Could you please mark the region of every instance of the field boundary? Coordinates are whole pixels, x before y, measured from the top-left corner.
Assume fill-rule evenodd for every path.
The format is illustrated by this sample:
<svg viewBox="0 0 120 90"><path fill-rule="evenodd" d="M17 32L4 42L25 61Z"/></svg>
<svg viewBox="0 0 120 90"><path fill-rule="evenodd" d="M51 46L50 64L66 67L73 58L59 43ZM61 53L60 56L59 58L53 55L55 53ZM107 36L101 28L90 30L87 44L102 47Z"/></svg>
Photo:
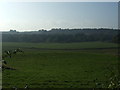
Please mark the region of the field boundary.
<svg viewBox="0 0 120 90"><path fill-rule="evenodd" d="M41 48L31 47L29 48L25 48L27 49L31 49L44 50L97 50L110 49L120 49L120 47L115 47L103 48L82 48L74 49L70 48L72 49L68 48L59 49L55 48Z"/></svg>

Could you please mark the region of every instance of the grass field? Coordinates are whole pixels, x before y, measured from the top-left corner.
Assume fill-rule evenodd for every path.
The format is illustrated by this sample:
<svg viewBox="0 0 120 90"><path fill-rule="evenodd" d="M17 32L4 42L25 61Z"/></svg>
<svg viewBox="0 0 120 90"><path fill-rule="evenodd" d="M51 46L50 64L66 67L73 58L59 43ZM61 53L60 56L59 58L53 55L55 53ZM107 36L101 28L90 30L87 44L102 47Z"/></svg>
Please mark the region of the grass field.
<svg viewBox="0 0 120 90"><path fill-rule="evenodd" d="M3 88L11 88L15 86L19 88L23 88L27 83L30 88L88 88L99 87L95 85L97 84L95 83L102 83L103 87L107 87L106 83L109 84L109 80L111 73L109 69L111 69L115 75L118 75L118 62L117 49L113 49L119 45L113 43L97 42L93 42L73 43L21 43L5 42L7 43L3 43L3 51L6 50L12 50L17 48L21 48L24 50L24 54L20 53L16 54L18 55L13 55L12 58L7 57L6 60L8 64L8 66L15 68L17 70L4 70L3 73ZM82 48L93 48L91 49L86 49L82 50ZM98 49L93 49L96 48ZM68 49L70 50L65 50Z"/></svg>
<svg viewBox="0 0 120 90"><path fill-rule="evenodd" d="M113 43L99 42L94 42L90 43L92 42L88 42L74 43L22 43L8 42L4 42L3 45L3 50L4 48L7 49L12 49L21 47L22 48L26 48L24 49L29 48L42 48L57 49L73 49L88 48L107 48L114 47L118 47L118 45Z"/></svg>

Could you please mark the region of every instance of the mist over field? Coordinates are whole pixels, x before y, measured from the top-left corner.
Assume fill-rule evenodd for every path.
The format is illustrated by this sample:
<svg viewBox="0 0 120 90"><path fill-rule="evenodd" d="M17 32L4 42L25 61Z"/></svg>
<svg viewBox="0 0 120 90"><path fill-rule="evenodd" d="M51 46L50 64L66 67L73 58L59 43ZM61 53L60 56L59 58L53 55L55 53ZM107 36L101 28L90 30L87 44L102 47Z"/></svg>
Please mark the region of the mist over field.
<svg viewBox="0 0 120 90"><path fill-rule="evenodd" d="M48 42L55 43L53 42L58 43L64 43L81 42L87 42L94 41L111 42L118 43L119 36L120 34L119 35L119 30L115 29L109 29L105 28L93 29L88 28L84 29L65 29L57 28L59 29L55 28L57 29L52 29L49 31L43 29L41 30L35 31L23 32L19 32L15 30L11 30L8 32L3 32L2 35L3 35L2 38L3 42L32 42L37 43L44 42L46 43Z"/></svg>

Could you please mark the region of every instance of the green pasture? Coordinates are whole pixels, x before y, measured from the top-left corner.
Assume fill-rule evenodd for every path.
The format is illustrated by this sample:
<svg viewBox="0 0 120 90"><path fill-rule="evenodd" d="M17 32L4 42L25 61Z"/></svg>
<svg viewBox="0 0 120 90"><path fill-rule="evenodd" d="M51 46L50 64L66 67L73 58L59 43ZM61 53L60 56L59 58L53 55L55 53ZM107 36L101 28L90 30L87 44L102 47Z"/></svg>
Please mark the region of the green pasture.
<svg viewBox="0 0 120 90"><path fill-rule="evenodd" d="M27 43L19 42L21 43L13 42L4 42L2 43L3 47L4 50L4 48L7 49L12 49L21 47L22 48L43 48L58 49L74 49L89 48L107 48L114 47L118 47L118 44L113 43L99 42L88 42L74 43Z"/></svg>
<svg viewBox="0 0 120 90"><path fill-rule="evenodd" d="M109 79L111 74L110 68L114 74L118 76L118 60L117 51L116 49L112 49L84 50L42 50L38 48L47 48L64 49L69 48L67 49L92 48L100 48L117 47L117 44L110 43L94 42L73 43L21 43L5 42L7 43L3 43L3 50L12 50L16 48L21 48L24 50L24 54L20 53L16 54L18 55L13 55L12 58L7 57L6 60L8 64L8 66L15 68L17 70L4 70L3 73L3 88L11 88L15 86L19 88L24 88L25 84L27 84L31 88L88 88L99 87L95 85L97 84L95 83L102 83L102 87L106 87L109 82Z"/></svg>

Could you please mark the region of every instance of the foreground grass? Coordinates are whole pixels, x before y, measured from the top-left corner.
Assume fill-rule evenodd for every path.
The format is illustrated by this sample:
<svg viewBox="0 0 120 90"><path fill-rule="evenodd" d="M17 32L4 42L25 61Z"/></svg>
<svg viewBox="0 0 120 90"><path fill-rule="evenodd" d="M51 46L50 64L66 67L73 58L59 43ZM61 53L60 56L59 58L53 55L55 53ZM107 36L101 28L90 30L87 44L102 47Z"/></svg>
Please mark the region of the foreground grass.
<svg viewBox="0 0 120 90"><path fill-rule="evenodd" d="M107 67L112 67L114 68L114 72L117 73L117 57L108 55L96 54L76 52L59 52L53 53L51 52L47 53L42 53L38 52L34 53L30 52L31 53L25 53L24 55L20 54L11 59L7 59L9 64L9 66L11 66L17 69L17 70L14 71L6 70L3 72L3 87L7 87L10 88L14 86L21 87L25 87L23 86L27 83L32 88L38 87L41 88L46 87L44 88L51 87L55 87L59 88L66 87L94 87L96 83L92 82L97 78L98 80L96 81L100 82L104 82L106 80L105 75L106 73L109 77L110 72L107 69ZM89 84L86 83L90 82L89 83Z"/></svg>
<svg viewBox="0 0 120 90"><path fill-rule="evenodd" d="M101 51L97 50L96 51L92 50L88 51L82 50L77 51L73 50L72 51L58 50L44 50L28 49L26 48L24 54L20 53L16 55L15 55L11 58L6 58L7 61L9 66L10 66L17 69L18 70L4 70L3 73L3 87L6 88L11 88L14 86L19 87L17 88L22 88L26 85L24 84L28 84L30 88L91 88L96 87L96 83L95 85L96 82L101 83L105 84L108 80L111 72L107 69L110 67L117 76L118 74L118 59L117 55L110 54L106 54ZM28 46L23 46L23 44L18 43L14 44L10 43L11 45L8 49L15 48L14 46L18 47L37 47L36 44L31 43L31 45L26 43L23 43L27 45ZM109 53L109 50L105 50L106 52L108 51ZM111 50L111 52L113 51L115 50ZM103 46L105 46L104 43ZM60 47L63 48L63 46ZM106 74L107 76L107 77L105 76ZM39 45L38 46L41 48ZM74 48L76 47L71 47Z"/></svg>

